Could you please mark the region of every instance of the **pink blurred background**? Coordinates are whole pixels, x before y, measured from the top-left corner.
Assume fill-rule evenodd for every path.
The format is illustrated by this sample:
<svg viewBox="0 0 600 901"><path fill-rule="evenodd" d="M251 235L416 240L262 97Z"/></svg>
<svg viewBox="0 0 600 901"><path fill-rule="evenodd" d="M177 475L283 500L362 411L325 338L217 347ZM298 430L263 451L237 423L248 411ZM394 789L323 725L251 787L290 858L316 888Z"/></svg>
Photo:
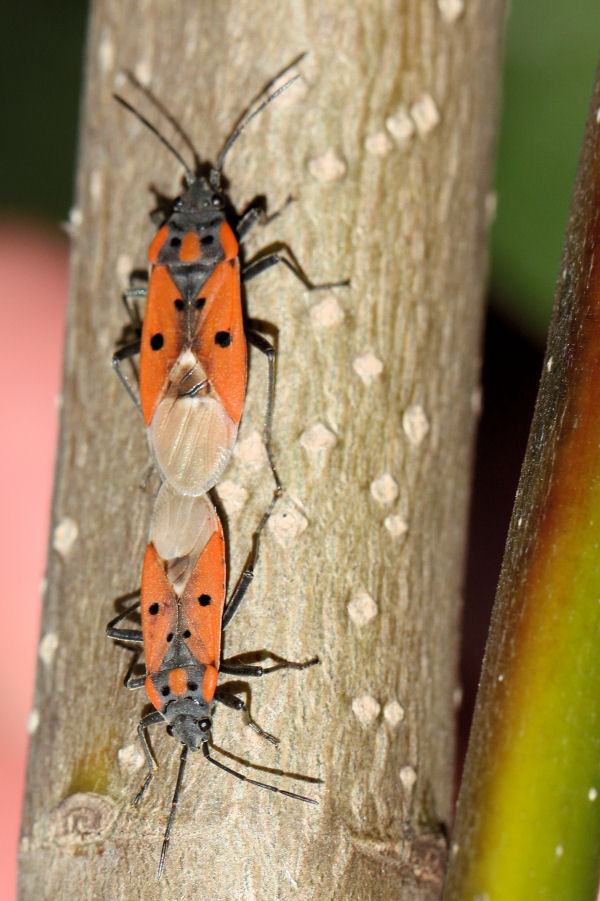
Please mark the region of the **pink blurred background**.
<svg viewBox="0 0 600 901"><path fill-rule="evenodd" d="M14 897L16 880L16 854L24 785L27 742L27 720L32 701L40 609L40 586L44 574L54 455L58 429L57 400L60 386L67 287L67 239L57 230L12 218L0 220L0 280L3 296L0 312L5 338L4 351L0 356L0 383L2 387L2 417L5 424L1 450L0 485L0 508L3 512L0 555L4 582L2 612L5 651L0 656L0 682L11 689L4 692L6 707L0 720L0 763L3 828L0 832L0 898Z"/></svg>

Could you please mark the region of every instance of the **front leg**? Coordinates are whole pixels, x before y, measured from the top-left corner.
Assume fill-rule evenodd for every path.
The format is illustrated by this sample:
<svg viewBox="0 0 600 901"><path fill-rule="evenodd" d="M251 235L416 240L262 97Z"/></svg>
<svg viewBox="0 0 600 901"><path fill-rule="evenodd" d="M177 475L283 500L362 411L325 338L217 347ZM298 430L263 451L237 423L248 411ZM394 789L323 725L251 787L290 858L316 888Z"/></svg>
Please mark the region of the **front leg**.
<svg viewBox="0 0 600 901"><path fill-rule="evenodd" d="M238 239L241 242L254 226L258 222L265 226L271 223L274 219L278 218L294 199L290 194L287 198L283 206L270 215L267 215L266 208L266 201L263 195L255 198L249 205L239 219L235 228Z"/></svg>
<svg viewBox="0 0 600 901"><path fill-rule="evenodd" d="M350 285L350 279L334 282L314 284L307 276L289 246L284 243L277 243L273 251L257 258L245 265L242 271L242 280L246 282L279 263L283 263L309 291L329 289L337 287L346 287Z"/></svg>
<svg viewBox="0 0 600 901"><path fill-rule="evenodd" d="M261 728L252 717L246 703L240 698L228 690L228 685L217 687L215 694L215 700L234 710L243 712L246 723L253 731L273 744L279 744L279 739Z"/></svg>
<svg viewBox="0 0 600 901"><path fill-rule="evenodd" d="M147 789L155 773L158 769L158 765L152 751L148 738L146 730L151 726L165 721L162 715L159 711L154 711L141 719L138 725L138 738L143 750L146 762L149 772L142 786L134 798L133 803L137 806Z"/></svg>
<svg viewBox="0 0 600 901"><path fill-rule="evenodd" d="M220 671L228 675L233 675L249 677L260 677L284 669L293 669L300 670L308 668L319 663L319 658L316 656L305 662L300 662L288 661L274 654L267 652L264 656L268 656L278 661L275 665L268 667L253 664L237 663L234 661L222 661Z"/></svg>

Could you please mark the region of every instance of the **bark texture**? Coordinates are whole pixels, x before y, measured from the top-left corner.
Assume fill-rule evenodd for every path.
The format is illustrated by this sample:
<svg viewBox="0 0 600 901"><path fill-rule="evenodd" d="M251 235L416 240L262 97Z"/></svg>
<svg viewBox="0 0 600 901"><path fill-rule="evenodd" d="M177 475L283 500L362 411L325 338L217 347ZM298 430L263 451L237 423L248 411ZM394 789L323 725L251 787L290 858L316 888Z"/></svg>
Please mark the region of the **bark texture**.
<svg viewBox="0 0 600 901"><path fill-rule="evenodd" d="M473 429L478 407L479 347L486 262L487 201L497 103L501 1L376 2L360 6L286 1L245 4L196 2L127 4L106 0L94 4L91 21L73 238L72 274L63 410L42 636L56 635L56 653L40 664L35 703L41 719L31 742L21 845L20 898L431 899L439 896L445 856L443 826L451 816L454 761L454 706L461 586ZM251 235L248 254L279 239L287 242L315 281L351 277L351 288L308 294L282 267L248 285L248 313L273 325L279 351L273 443L286 493L264 537L255 584L227 633L227 654L264 647L296 660L318 653L322 664L306 672L277 674L251 684L252 710L259 723L283 739L274 751L224 708L215 720L215 744L269 768L265 779L320 798L317 810L236 782L195 755L190 758L163 883L153 881L179 757L172 738L155 730L154 748L162 767L139 811L129 803L144 775L135 730L145 699L120 687L129 656L103 637L115 598L137 588L155 487L139 488L149 459L141 421L110 369L110 355L126 320L119 298L132 269L143 267L152 233L150 185L171 197L179 191L181 170L163 146L110 98L115 85L170 135L174 133L118 73L132 68L190 133L202 156L214 160L232 123L254 94L303 50L302 80L247 129L226 162L231 201L239 208L261 192L278 209L290 193L296 199L275 222ZM264 361L254 354L239 450L218 493L226 510L231 574L236 577L272 484L259 442L266 386ZM322 779L317 786L268 775L274 768Z"/></svg>

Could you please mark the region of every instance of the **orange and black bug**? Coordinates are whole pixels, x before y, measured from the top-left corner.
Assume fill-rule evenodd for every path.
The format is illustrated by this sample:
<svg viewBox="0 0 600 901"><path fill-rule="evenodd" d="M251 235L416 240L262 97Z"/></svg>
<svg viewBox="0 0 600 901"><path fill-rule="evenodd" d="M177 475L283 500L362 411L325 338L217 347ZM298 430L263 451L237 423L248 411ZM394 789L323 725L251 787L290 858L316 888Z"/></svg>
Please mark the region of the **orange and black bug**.
<svg viewBox="0 0 600 901"><path fill-rule="evenodd" d="M211 756L209 750L213 714L216 701L244 713L248 725L272 743L278 742L254 722L244 702L225 685L217 686L219 673L243 677L260 676L282 669L303 669L318 663L318 657L302 663L281 660L270 667L221 660L222 634L234 615L252 579L258 548L258 533L255 537L252 554L226 606L226 574L224 538L221 523L214 507L206 495L195 497L177 494L165 483L156 499L144 563L139 601L113 619L107 626L107 635L122 642L143 643L146 673L139 677L132 675L139 654L136 654L124 680L129 689L144 687L155 710L142 718L138 726L138 734L149 772L133 803L138 804L158 768L145 732L151 726L166 722L168 730L183 746L171 811L165 831L158 872L161 877L188 753L200 749L207 760L239 779L304 802L316 804L314 800L244 776ZM117 628L120 622L140 608L141 629Z"/></svg>
<svg viewBox="0 0 600 901"><path fill-rule="evenodd" d="M122 97L115 98L155 134L183 165L186 189L174 203L149 249L150 270L148 288L132 288L123 298L134 325L138 319L131 304L135 296L147 299L140 339L114 353L113 361L116 371L144 417L149 443L160 477L181 494L198 496L207 492L219 481L235 443L245 398L247 378L247 340L268 357L269 381L264 440L275 484L273 506L282 489L270 446L274 387L274 347L264 336L249 328L244 320L241 291L243 284L281 261L309 290L333 287L335 283L314 285L304 273L286 245L279 245L279 251L266 253L244 266L240 265L239 244L258 220L265 217L264 207L254 201L242 215L229 222L229 206L222 188L222 168L230 149L252 119L299 77L295 76L242 117L225 144L214 166L202 164L194 149L194 170L189 167L178 152L155 127ZM120 368L123 360L139 353L139 400Z"/></svg>

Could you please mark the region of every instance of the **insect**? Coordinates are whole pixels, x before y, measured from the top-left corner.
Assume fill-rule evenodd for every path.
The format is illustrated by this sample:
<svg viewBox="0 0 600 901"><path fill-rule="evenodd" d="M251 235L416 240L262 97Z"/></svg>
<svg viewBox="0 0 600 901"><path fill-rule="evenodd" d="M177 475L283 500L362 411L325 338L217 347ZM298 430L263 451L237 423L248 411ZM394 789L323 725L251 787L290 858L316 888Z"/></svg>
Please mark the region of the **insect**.
<svg viewBox="0 0 600 901"><path fill-rule="evenodd" d="M119 95L114 97L156 135L184 167L185 190L175 201L149 249L149 288L131 288L123 297L133 323L137 320L131 304L134 298L145 298L146 304L140 338L115 352L112 365L144 417L149 444L161 479L183 495L203 495L219 481L235 443L247 391L247 340L267 357L269 369L264 441L275 484L273 504L282 491L271 448L271 425L274 395L274 346L244 321L240 286L281 262L310 290L346 285L348 281L315 285L309 280L285 244L276 252L265 253L242 267L239 254L240 244L257 221L265 218L264 206L254 201L234 223L229 222L227 201L222 188L222 173L227 154L249 123L301 76L295 76L241 118L227 140L214 166L203 165L194 149L194 169L190 168L180 154L147 119ZM139 400L121 369L122 361L139 353Z"/></svg>
<svg viewBox="0 0 600 901"><path fill-rule="evenodd" d="M316 804L315 800L247 777L212 757L209 750L214 709L217 702L244 714L247 725L270 742L277 743L277 739L261 729L251 716L246 704L225 685L218 686L219 673L241 677L258 677L283 669L305 669L319 662L316 657L304 662L280 661L269 667L221 659L222 635L239 606L252 580L258 551L258 536L256 532L251 555L226 606L226 569L223 530L214 506L206 495L196 497L177 494L168 484L163 484L156 499L143 567L140 599L113 619L107 626L107 636L127 643L142 644L147 672L142 676L133 676L140 651L135 654L124 681L127 688L136 689L144 686L154 710L139 721L138 734L149 773L133 802L138 805L158 767L147 737L147 728L162 723L167 724L167 731L183 745L171 810L165 830L157 877L161 877L168 848L188 753L200 749L208 761L239 779L304 802ZM119 628L119 623L140 608L141 629Z"/></svg>

